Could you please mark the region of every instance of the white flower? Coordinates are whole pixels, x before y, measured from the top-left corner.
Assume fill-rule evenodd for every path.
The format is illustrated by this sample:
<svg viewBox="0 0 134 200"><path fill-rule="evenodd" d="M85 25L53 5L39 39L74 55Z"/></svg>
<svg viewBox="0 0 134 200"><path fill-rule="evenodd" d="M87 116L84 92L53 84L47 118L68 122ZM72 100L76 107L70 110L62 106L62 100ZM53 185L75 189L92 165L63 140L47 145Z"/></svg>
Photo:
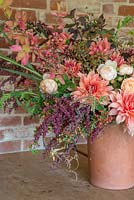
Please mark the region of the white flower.
<svg viewBox="0 0 134 200"><path fill-rule="evenodd" d="M56 92L58 88L58 86L55 80L51 79L44 79L46 80L42 80L40 84L40 88L42 92L45 92L51 94Z"/></svg>
<svg viewBox="0 0 134 200"><path fill-rule="evenodd" d="M122 64L119 68L119 74L122 75L129 75L133 73L133 67L129 65L125 64Z"/></svg>
<svg viewBox="0 0 134 200"><path fill-rule="evenodd" d="M102 76L102 78L109 81L115 79L117 76L117 69L116 71L117 63L114 61L109 60L104 64L99 65L98 70L97 68L98 73Z"/></svg>
<svg viewBox="0 0 134 200"><path fill-rule="evenodd" d="M48 79L50 76L50 74L46 73L44 74L43 75L43 80Z"/></svg>

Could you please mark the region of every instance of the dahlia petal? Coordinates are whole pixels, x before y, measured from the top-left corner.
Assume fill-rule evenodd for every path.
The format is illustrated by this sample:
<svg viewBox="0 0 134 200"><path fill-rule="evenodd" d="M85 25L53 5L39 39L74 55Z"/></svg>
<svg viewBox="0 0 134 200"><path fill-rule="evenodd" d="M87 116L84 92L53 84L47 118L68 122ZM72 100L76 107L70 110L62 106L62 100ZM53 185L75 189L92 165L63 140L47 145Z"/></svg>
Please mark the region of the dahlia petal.
<svg viewBox="0 0 134 200"><path fill-rule="evenodd" d="M83 77L85 77L85 74L84 74L80 72L79 71L78 75L80 78Z"/></svg>
<svg viewBox="0 0 134 200"><path fill-rule="evenodd" d="M82 78L80 81L79 85L81 89L85 89L85 83L83 77Z"/></svg>
<svg viewBox="0 0 134 200"><path fill-rule="evenodd" d="M16 52L18 52L22 50L22 47L19 45L13 45L10 47L11 51Z"/></svg>
<svg viewBox="0 0 134 200"><path fill-rule="evenodd" d="M118 113L117 109L112 109L109 111L109 115L117 115Z"/></svg>
<svg viewBox="0 0 134 200"><path fill-rule="evenodd" d="M119 124L125 121L125 116L121 115L118 115L116 118L116 123Z"/></svg>
<svg viewBox="0 0 134 200"><path fill-rule="evenodd" d="M110 95L111 96L109 96L111 101L114 102L116 101L116 94L113 90Z"/></svg>
<svg viewBox="0 0 134 200"><path fill-rule="evenodd" d="M29 60L29 54L24 54L26 55L22 58L21 63L23 65L27 65Z"/></svg>
<svg viewBox="0 0 134 200"><path fill-rule="evenodd" d="M110 104L109 107L118 108L119 106L119 104L115 102L114 102Z"/></svg>
<svg viewBox="0 0 134 200"><path fill-rule="evenodd" d="M128 133L132 136L134 136L134 118L129 118L126 123L128 128Z"/></svg>

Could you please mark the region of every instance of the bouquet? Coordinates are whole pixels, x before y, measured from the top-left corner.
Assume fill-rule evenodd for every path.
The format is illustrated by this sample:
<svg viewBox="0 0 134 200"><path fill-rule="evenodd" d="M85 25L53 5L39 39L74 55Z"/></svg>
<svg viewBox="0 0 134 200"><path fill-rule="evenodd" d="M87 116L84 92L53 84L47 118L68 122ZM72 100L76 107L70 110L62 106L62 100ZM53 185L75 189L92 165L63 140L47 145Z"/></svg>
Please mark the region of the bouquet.
<svg viewBox="0 0 134 200"><path fill-rule="evenodd" d="M77 154L71 154L72 150L77 151L76 145L80 137L90 137L92 142L95 138L106 125L110 123L124 123L129 135L134 136L134 48L133 31L130 32L125 40L120 34L121 29L134 19L134 17L127 17L119 21L116 28L107 29L104 16L95 17L91 14L77 15L75 8L68 14L55 14L61 19L61 23L51 26L39 21L37 22L29 22L24 12L21 16L18 12L13 20L9 19L2 23L0 31L5 40L9 44L10 54L7 56L0 54L0 70L6 71L9 76L7 79L1 82L1 94L0 105L6 111L12 112L11 110L21 106L33 117L38 116L40 120L40 124L36 128L32 148L35 149L39 140L42 136L45 147L45 152L50 155L55 163L65 162L69 166L70 161L77 158ZM4 86L8 83L14 84L14 90L8 92L4 90ZM45 142L49 133L51 133L51 137L49 141ZM66 19L70 23L64 23Z"/></svg>

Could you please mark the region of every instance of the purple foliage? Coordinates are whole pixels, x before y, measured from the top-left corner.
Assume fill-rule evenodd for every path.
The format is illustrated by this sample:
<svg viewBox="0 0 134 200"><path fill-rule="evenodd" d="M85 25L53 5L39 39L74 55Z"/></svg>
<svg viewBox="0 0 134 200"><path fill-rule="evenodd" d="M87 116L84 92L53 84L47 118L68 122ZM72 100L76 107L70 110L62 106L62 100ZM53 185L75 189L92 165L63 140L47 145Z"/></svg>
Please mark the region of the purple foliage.
<svg viewBox="0 0 134 200"><path fill-rule="evenodd" d="M56 161L58 163L64 160L70 155L70 151L73 149L74 151L76 148L76 144L78 140L82 133L78 131L78 133L74 132L78 129L79 126L86 134L89 132L90 122L90 106L77 102L73 102L71 98L66 98L62 97L55 102L54 105L49 106L44 109L44 112L47 113L44 117L42 122L40 126L36 129L35 137L35 141L36 143L41 136L45 137L47 132L48 132L50 126L52 127L52 131L55 135L56 136L52 139L50 141L45 147L46 151L50 152L52 148L53 149L59 148L63 146L65 147L64 153L59 155Z"/></svg>
<svg viewBox="0 0 134 200"><path fill-rule="evenodd" d="M72 100L71 98L67 98L61 97L63 98L58 99L56 103L55 104L50 106L50 105L44 109L44 112L46 112L50 111L43 119L42 123L38 128L35 135L35 139L36 141L38 140L40 136L45 136L48 130L49 126L53 127L52 128L52 130L55 135L64 134L64 132L69 133L74 132L78 126L79 127L82 124L86 130L88 130L90 123L90 107L87 105L83 105L78 102L73 102L72 104Z"/></svg>

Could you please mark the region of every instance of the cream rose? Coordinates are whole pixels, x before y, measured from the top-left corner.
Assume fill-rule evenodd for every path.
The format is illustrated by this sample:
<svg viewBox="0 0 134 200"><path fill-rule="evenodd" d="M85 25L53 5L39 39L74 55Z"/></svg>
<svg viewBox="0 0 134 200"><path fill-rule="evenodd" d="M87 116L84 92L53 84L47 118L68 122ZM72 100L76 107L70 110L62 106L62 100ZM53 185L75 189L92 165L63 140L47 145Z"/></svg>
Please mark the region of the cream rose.
<svg viewBox="0 0 134 200"><path fill-rule="evenodd" d="M46 73L44 74L43 75L43 80L48 79L50 78L50 74Z"/></svg>
<svg viewBox="0 0 134 200"><path fill-rule="evenodd" d="M98 73L102 76L102 78L109 81L115 79L117 76L117 69L116 71L117 63L114 61L109 60L104 64L99 65L98 70L97 68Z"/></svg>
<svg viewBox="0 0 134 200"><path fill-rule="evenodd" d="M41 91L44 92L51 94L55 93L57 91L58 87L57 83L55 83L57 82L52 79L45 79L41 81L40 86Z"/></svg>
<svg viewBox="0 0 134 200"><path fill-rule="evenodd" d="M129 75L133 73L133 67L129 65L126 64L122 64L119 69L119 74L122 75Z"/></svg>
<svg viewBox="0 0 134 200"><path fill-rule="evenodd" d="M130 77L132 78L127 78L123 80L121 87L122 90L124 91L133 93L134 91L134 77Z"/></svg>

